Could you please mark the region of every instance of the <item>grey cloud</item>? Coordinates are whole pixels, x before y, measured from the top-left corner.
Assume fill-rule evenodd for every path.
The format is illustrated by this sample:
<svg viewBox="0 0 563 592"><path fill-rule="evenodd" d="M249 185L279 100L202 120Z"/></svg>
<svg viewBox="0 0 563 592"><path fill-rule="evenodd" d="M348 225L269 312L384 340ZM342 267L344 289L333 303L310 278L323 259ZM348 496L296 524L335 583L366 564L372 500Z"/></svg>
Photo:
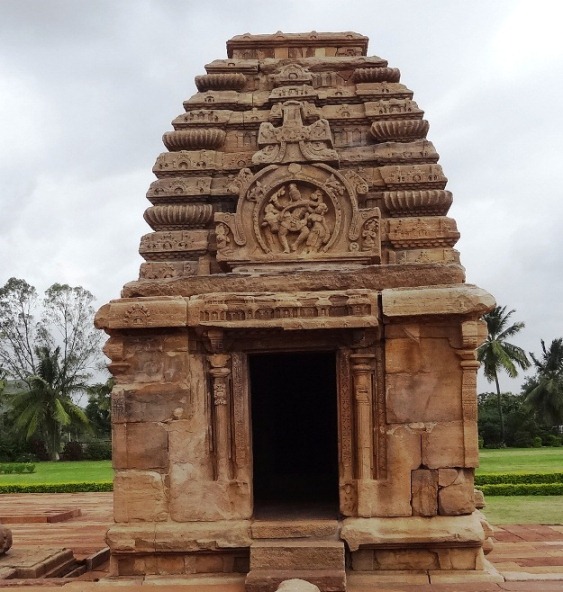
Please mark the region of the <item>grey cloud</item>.
<svg viewBox="0 0 563 592"><path fill-rule="evenodd" d="M495 52L498 32L519 5L511 0L459 2L397 0L393 3L367 0L262 2L258 0L231 2L184 0L48 0L2 0L0 27L0 193L4 224L0 239L0 285L13 275L23 277L41 289L56 281L86 285L101 303L117 296L123 284L136 278L140 261L137 251L140 236L149 230L142 218L153 162L163 148L160 138L183 108L181 103L195 92L193 77L204 72L204 64L225 56L225 41L235 34L317 30L353 30L370 36L370 54L380 55L402 71L402 78L431 123L429 138L434 142L455 198L452 212L463 235L459 247L469 280L494 293L499 302L517 310L518 319L528 322L519 343L528 350L538 351L540 338L550 339L563 335L563 311L557 295L563 293L559 162L563 95L561 55L546 55L535 64L505 69Z"/></svg>

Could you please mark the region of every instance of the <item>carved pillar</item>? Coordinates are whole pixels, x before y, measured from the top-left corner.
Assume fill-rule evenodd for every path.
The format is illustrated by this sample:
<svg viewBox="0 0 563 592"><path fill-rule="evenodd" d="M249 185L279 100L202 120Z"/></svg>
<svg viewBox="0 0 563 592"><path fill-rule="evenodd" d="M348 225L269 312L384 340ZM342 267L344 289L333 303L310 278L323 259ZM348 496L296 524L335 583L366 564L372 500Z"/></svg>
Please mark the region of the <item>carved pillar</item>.
<svg viewBox="0 0 563 592"><path fill-rule="evenodd" d="M348 349L339 351L337 359L338 367L338 393L340 409L339 410L339 431L340 453L340 480L343 482L350 482L354 477L354 447L355 443L354 438L354 408L352 399L351 384L350 359L350 353Z"/></svg>
<svg viewBox="0 0 563 592"><path fill-rule="evenodd" d="M215 437L216 451L217 477L218 481L230 479L230 452L229 429L229 378L231 371L228 366L230 362L230 355L226 354L212 354L207 357L211 367L209 371L212 381L212 386L213 400L215 415Z"/></svg>
<svg viewBox="0 0 563 592"><path fill-rule="evenodd" d="M371 354L351 354L355 411L356 429L356 479L372 479L373 449L373 432L372 419L373 383L372 379L373 369L371 363L375 356Z"/></svg>
<svg viewBox="0 0 563 592"><path fill-rule="evenodd" d="M232 399L234 466L235 478L239 481L249 483L252 475L252 455L250 437L251 424L249 406L249 387L248 360L245 354L233 351L231 360L232 376Z"/></svg>

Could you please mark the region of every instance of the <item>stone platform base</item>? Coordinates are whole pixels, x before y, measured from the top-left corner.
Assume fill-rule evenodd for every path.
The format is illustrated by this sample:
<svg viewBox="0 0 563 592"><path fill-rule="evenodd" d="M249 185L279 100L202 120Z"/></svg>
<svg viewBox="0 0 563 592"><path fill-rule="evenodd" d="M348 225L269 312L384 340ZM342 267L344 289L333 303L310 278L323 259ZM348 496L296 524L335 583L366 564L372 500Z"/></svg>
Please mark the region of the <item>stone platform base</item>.
<svg viewBox="0 0 563 592"><path fill-rule="evenodd" d="M108 539L112 550L111 573L113 577L156 576L189 576L247 575L247 589L251 591L272 592L283 579L300 578L316 584L324 592L339 592L347 589L346 577L361 581L390 582L406 576L422 583L476 580L498 582L500 577L484 558L483 545L486 538L479 513L464 516L454 516L387 518L350 518L342 520L277 520L273 521L249 520L224 521L211 523L171 523L116 525L109 530Z"/></svg>
<svg viewBox="0 0 563 592"><path fill-rule="evenodd" d="M473 570L386 570L375 572L366 572L352 571L347 574L347 590L351 591L356 589L367 590L378 590L385 586L400 584L405 585L419 586L433 584L467 585L467 589L473 589L472 586L481 583L503 583L505 579L490 562L484 560L484 569L479 571Z"/></svg>

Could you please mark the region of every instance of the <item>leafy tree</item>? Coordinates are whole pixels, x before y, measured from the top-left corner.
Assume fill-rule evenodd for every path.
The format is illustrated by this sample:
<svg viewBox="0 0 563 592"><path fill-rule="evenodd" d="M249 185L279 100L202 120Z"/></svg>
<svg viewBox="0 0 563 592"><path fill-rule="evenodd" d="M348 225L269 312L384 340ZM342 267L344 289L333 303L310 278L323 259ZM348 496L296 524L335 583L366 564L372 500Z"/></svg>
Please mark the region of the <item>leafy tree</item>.
<svg viewBox="0 0 563 592"><path fill-rule="evenodd" d="M92 305L94 298L90 292L81 287L74 287L64 284L54 284L46 290L44 299L40 302L35 288L24 280L11 277L0 290L0 367L9 379L24 382L30 388L34 376L39 375L39 367L42 362L37 353L46 347L53 352L58 347L60 370L65 383L94 370L99 365L101 349L102 332L93 327L94 309Z"/></svg>
<svg viewBox="0 0 563 592"><path fill-rule="evenodd" d="M505 438L504 445L518 447L527 447L532 446L535 438L539 437L547 443L552 433L542 420L541 416L534 411L529 409L525 401L525 395L503 392L501 398L504 420ZM494 448L501 446L500 433L500 424L498 412L498 401L497 394L492 392L478 394L478 424L479 434L483 438L485 447Z"/></svg>
<svg viewBox="0 0 563 592"><path fill-rule="evenodd" d="M94 299L91 293L81 287L74 287L64 284L54 284L46 290L43 300L39 298L35 288L22 279L10 278L0 290L0 368L9 384L16 385L15 394L9 396L13 412L14 426L22 431L28 441L33 435L44 439L51 458L59 453L62 430L83 429L88 422L83 410L74 403L73 396L84 392L94 370L100 368L102 333L93 326L94 309L92 305Z"/></svg>
<svg viewBox="0 0 563 592"><path fill-rule="evenodd" d="M542 353L540 360L530 353L536 370L536 375L525 383L524 390L528 407L536 410L542 417L548 425L563 425L563 338L553 340L548 349L541 339Z"/></svg>
<svg viewBox="0 0 563 592"><path fill-rule="evenodd" d="M37 323L34 318L34 314L37 308L37 294L35 289L24 281L12 277L0 290L0 366L5 374L17 380L25 380L30 374L35 374L36 364L34 348L37 343Z"/></svg>
<svg viewBox="0 0 563 592"><path fill-rule="evenodd" d="M27 440L35 436L40 436L45 440L50 459L56 460L61 447L61 439L63 427L77 424L86 428L89 424L88 419L83 410L72 401L71 394L86 390L86 384L82 381L85 376L75 373L71 378L66 374L60 348L50 349L46 346L35 347L34 355L37 361L37 374L27 377L28 390L14 394L11 403L16 418L14 426L24 433Z"/></svg>
<svg viewBox="0 0 563 592"><path fill-rule="evenodd" d="M487 324L488 334L486 341L478 348L477 356L483 367L485 377L490 382L495 382L497 397L497 406L500 424L500 439L501 445L505 440L505 433L501 394L498 376L500 371L505 371L511 379L518 375L518 368L527 369L530 363L523 349L507 341L525 327L525 323L521 322L510 324L510 318L515 310L506 311L506 307L497 306L483 317Z"/></svg>

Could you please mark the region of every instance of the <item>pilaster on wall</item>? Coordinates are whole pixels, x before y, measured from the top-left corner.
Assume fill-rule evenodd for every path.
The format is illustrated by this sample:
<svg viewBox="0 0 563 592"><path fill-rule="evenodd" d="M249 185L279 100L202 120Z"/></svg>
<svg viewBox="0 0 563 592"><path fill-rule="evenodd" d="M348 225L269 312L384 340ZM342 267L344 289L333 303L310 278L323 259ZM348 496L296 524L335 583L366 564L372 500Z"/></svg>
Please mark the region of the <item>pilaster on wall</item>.
<svg viewBox="0 0 563 592"><path fill-rule="evenodd" d="M356 426L356 477L361 480L373 478L373 411L374 398L373 387L373 371L372 362L375 354L352 354L350 357L352 362L351 369L353 380Z"/></svg>
<svg viewBox="0 0 563 592"><path fill-rule="evenodd" d="M464 321L461 326L462 348L457 350L462 370L462 392L461 392L464 433L465 467L477 467L479 461L477 423L477 374L480 364L476 356L476 349L483 343L487 336L487 327L485 322L481 320Z"/></svg>

